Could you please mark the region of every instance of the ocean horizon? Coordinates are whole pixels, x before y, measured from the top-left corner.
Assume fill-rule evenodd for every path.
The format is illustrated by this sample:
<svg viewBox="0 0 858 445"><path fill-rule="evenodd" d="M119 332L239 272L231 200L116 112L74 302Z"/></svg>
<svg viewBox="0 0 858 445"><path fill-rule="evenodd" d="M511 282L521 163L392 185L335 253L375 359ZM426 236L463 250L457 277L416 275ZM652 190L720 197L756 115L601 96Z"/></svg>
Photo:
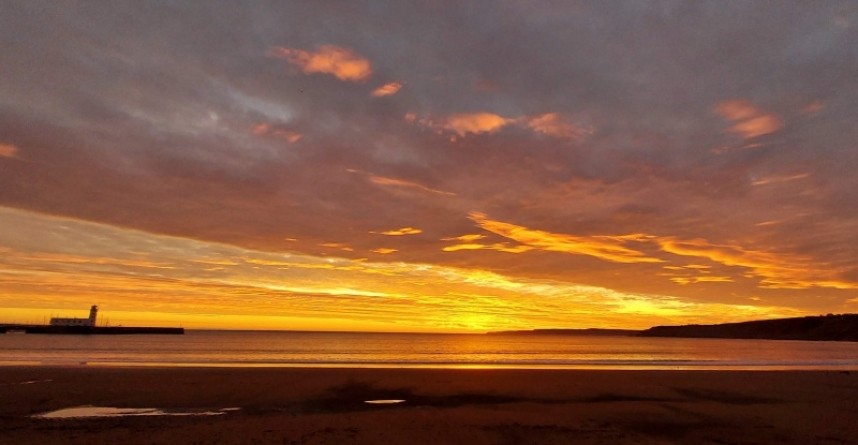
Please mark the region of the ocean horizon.
<svg viewBox="0 0 858 445"><path fill-rule="evenodd" d="M0 366L93 366L242 367L344 367L423 368L575 369L725 370L858 370L858 342L822 342L787 340L668 338L648 338L629 336L606 336L420 333L212 330L187 330L185 335L128 335L110 336L14 334L0 335Z"/></svg>

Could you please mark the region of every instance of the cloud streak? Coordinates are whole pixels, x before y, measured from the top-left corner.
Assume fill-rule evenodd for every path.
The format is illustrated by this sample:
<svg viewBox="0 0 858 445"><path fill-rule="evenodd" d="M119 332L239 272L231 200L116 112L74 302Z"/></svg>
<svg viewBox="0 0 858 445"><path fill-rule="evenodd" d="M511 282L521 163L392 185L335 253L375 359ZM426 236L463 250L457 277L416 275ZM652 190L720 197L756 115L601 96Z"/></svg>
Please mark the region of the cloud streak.
<svg viewBox="0 0 858 445"><path fill-rule="evenodd" d="M435 118L427 116L419 116L415 113L407 113L405 117L407 122L434 129L439 132L451 133L459 137L472 136L495 133L506 127L513 126L527 129L537 134L549 136L554 138L579 140L593 134L595 130L591 127L587 127L575 124L571 120L556 113L546 113L534 116L525 116L514 118L508 118L491 112L476 112L474 113L461 113L453 114L443 118Z"/></svg>
<svg viewBox="0 0 858 445"><path fill-rule="evenodd" d="M496 114L490 113L472 113L470 114L456 114L449 117L439 126L444 129L460 136L465 136L471 134L494 133L513 121Z"/></svg>
<svg viewBox="0 0 858 445"><path fill-rule="evenodd" d="M806 289L811 288L858 289L858 283L848 281L837 278L831 271L818 269L805 260L788 257L771 253L746 249L736 245L713 244L703 239L680 240L673 237L663 237L656 240L662 250L676 255L703 258L728 266L740 267L750 269L751 275L760 278L760 287L774 289Z"/></svg>
<svg viewBox="0 0 858 445"><path fill-rule="evenodd" d="M582 237L564 234L558 234L494 220L490 219L487 215L479 212L471 212L468 217L480 227L485 230L513 240L533 249L578 255L586 255L608 261L619 263L653 263L662 262L663 260L648 256L641 252L623 246L622 242L594 237Z"/></svg>
<svg viewBox="0 0 858 445"><path fill-rule="evenodd" d="M282 139L291 144L297 142L303 138L303 135L295 131L276 128L270 124L266 123L260 123L255 125L252 129L253 134L262 137L266 137Z"/></svg>
<svg viewBox="0 0 858 445"><path fill-rule="evenodd" d="M387 187L410 189L433 194L452 196L456 195L455 193L434 189L413 181L409 181L401 179L372 175L369 175L369 180L374 184Z"/></svg>
<svg viewBox="0 0 858 445"><path fill-rule="evenodd" d="M371 232L374 233L378 233L383 235L394 236L415 235L424 232L420 229L411 227L404 227L399 229L393 229L381 232Z"/></svg>
<svg viewBox="0 0 858 445"><path fill-rule="evenodd" d="M399 92L403 85L399 82L389 82L379 87L372 91L371 96L374 97L384 97L393 95Z"/></svg>
<svg viewBox="0 0 858 445"><path fill-rule="evenodd" d="M556 113L546 113L541 115L525 119L526 126L535 132L558 138L579 139L593 134L594 131L592 127L584 127L573 124Z"/></svg>
<svg viewBox="0 0 858 445"><path fill-rule="evenodd" d="M772 114L764 112L749 101L741 99L727 101L721 102L715 106L714 111L725 119L731 121L733 124L729 131L746 139L750 139L774 133L783 127L782 121L776 116Z"/></svg>
<svg viewBox="0 0 858 445"><path fill-rule="evenodd" d="M0 143L0 157L11 158L16 157L19 151L18 147L13 144L7 143Z"/></svg>

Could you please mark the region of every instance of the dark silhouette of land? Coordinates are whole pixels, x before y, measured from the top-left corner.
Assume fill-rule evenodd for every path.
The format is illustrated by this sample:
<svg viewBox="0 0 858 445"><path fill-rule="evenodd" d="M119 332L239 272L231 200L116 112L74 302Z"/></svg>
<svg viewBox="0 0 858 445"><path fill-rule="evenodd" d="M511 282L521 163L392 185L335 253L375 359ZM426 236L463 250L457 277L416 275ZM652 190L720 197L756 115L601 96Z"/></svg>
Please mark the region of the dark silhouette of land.
<svg viewBox="0 0 858 445"><path fill-rule="evenodd" d="M727 338L742 339L806 340L815 341L858 341L858 314L846 314L834 315L830 314L823 316L812 316L795 318L779 319L708 325L658 326L642 331L637 335L649 337Z"/></svg>
<svg viewBox="0 0 858 445"><path fill-rule="evenodd" d="M643 331L638 330L616 329L610 329L590 328L588 329L544 329L522 330L514 330L493 332L487 333L494 335L561 335L584 336L633 336L638 334Z"/></svg>
<svg viewBox="0 0 858 445"><path fill-rule="evenodd" d="M542 329L493 332L489 334L525 335L611 336L673 337L688 338L722 338L745 339L797 340L820 341L858 341L858 314L828 315L754 321L708 325L655 326L644 330L609 329Z"/></svg>

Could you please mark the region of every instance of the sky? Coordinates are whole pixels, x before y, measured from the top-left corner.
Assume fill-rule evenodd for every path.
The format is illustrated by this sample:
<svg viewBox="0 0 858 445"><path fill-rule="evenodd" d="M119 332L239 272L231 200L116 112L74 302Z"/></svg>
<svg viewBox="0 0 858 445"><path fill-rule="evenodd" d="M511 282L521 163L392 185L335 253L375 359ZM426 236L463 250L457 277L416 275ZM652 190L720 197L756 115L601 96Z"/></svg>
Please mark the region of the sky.
<svg viewBox="0 0 858 445"><path fill-rule="evenodd" d="M91 303L101 306L101 323L165 325L205 328L472 332L531 328L646 327L662 324L706 323L858 311L858 7L854 2L550 1L77 2L5 1L0 19L0 321L41 322L53 315L85 317Z"/></svg>

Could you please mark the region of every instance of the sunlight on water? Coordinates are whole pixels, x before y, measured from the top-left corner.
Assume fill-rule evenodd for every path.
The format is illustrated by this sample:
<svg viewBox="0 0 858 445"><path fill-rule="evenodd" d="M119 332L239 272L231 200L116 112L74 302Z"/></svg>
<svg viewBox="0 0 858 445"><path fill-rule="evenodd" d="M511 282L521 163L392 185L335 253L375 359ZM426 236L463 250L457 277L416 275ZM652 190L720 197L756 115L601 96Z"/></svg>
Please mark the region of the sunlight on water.
<svg viewBox="0 0 858 445"><path fill-rule="evenodd" d="M475 369L500 368L644 369L858 369L858 343L754 340L570 336L399 334L225 331L189 331L185 336L88 336L0 335L0 365L77 366L199 366L230 367L409 367Z"/></svg>

